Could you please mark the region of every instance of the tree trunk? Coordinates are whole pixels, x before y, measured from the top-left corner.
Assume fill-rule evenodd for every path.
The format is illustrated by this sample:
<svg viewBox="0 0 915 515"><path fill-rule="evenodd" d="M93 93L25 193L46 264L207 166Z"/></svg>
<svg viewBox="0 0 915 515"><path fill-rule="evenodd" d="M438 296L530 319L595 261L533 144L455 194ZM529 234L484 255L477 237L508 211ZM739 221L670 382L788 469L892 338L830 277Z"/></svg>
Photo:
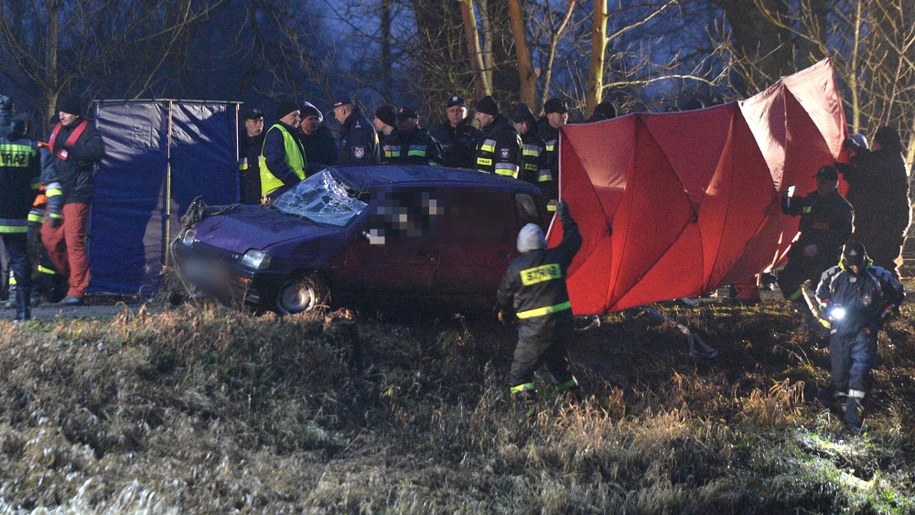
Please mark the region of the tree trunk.
<svg viewBox="0 0 915 515"><path fill-rule="evenodd" d="M380 71L381 85L381 94L383 99L388 100L392 99L392 75L391 32L392 10L393 0L381 0L380 9L380 24L381 36L380 53L381 67Z"/></svg>
<svg viewBox="0 0 915 515"><path fill-rule="evenodd" d="M527 41L527 33L525 19L520 0L508 0L508 6L510 21L518 64L518 70L520 85L520 99L529 106L533 106L536 98L537 75L533 69L530 51Z"/></svg>
<svg viewBox="0 0 915 515"><path fill-rule="evenodd" d="M491 94L491 81L489 81L485 68L483 56L480 45L473 0L459 0L460 3L465 35L471 67L475 75L475 98L479 98L485 95Z"/></svg>
<svg viewBox="0 0 915 515"><path fill-rule="evenodd" d="M608 11L607 0L594 0L593 22L591 54L588 73L587 84L585 114L586 119L591 116L595 108L602 100L603 86L607 41L607 23Z"/></svg>

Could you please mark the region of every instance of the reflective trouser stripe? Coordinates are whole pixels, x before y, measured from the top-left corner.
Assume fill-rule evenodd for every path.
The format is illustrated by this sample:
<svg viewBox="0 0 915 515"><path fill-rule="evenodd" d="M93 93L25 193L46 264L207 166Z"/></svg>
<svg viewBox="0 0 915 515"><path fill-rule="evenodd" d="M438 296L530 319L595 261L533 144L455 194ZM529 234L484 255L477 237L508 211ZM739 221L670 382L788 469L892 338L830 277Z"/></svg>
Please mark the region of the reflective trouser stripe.
<svg viewBox="0 0 915 515"><path fill-rule="evenodd" d="M866 395L867 392L859 390L851 389L849 389L848 393L848 397L853 398L859 399L863 399Z"/></svg>
<svg viewBox="0 0 915 515"><path fill-rule="evenodd" d="M9 234L28 233L27 220L6 220L0 219L0 233L5 234Z"/></svg>
<svg viewBox="0 0 915 515"><path fill-rule="evenodd" d="M550 212L555 212L557 211L557 207L556 204L548 204L547 207L547 211Z"/></svg>
<svg viewBox="0 0 915 515"><path fill-rule="evenodd" d="M529 383L525 383L513 386L510 390L512 394L535 390L535 385L531 382Z"/></svg>
<svg viewBox="0 0 915 515"><path fill-rule="evenodd" d="M547 315L553 313L571 309L570 300L559 304L519 312L515 315L520 319L524 319Z"/></svg>
<svg viewBox="0 0 915 515"><path fill-rule="evenodd" d="M39 273L42 273L51 275L56 274L56 271L52 269L45 267L41 265L38 265L37 269Z"/></svg>
<svg viewBox="0 0 915 515"><path fill-rule="evenodd" d="M425 148L413 150L412 148L408 150L407 155L409 157L413 156L418 157L425 157L426 155L426 150Z"/></svg>
<svg viewBox="0 0 915 515"><path fill-rule="evenodd" d="M787 296L787 300L792 301L794 301L802 297L803 293L802 289L799 289Z"/></svg>
<svg viewBox="0 0 915 515"><path fill-rule="evenodd" d="M541 169L539 172L538 178L538 182L542 183L545 182L550 182L552 181L552 177L551 170L547 169Z"/></svg>
<svg viewBox="0 0 915 515"><path fill-rule="evenodd" d="M573 376L572 378L562 383L556 385L557 390L567 390L578 386L577 380Z"/></svg>

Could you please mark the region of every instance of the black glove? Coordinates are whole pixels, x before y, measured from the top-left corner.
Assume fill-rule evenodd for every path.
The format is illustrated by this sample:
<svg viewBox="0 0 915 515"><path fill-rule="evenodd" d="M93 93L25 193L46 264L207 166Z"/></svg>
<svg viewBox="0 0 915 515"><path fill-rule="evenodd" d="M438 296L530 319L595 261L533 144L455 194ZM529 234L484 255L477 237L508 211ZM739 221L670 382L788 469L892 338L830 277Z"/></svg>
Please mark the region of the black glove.
<svg viewBox="0 0 915 515"><path fill-rule="evenodd" d="M557 212L561 221L566 222L571 221L571 215L570 215L567 203L564 201L559 201L557 204Z"/></svg>

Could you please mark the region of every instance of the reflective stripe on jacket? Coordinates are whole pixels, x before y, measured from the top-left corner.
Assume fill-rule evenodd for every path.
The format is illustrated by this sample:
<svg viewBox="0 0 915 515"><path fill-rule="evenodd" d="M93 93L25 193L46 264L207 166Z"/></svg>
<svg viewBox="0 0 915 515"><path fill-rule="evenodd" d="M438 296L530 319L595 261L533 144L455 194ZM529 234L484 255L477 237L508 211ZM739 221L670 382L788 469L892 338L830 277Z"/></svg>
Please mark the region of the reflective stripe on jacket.
<svg viewBox="0 0 915 515"><path fill-rule="evenodd" d="M281 124L277 123L270 128L264 139L264 145L259 160L262 196L267 196L286 184L281 177L288 179L289 172L300 180L305 179L305 153L299 141ZM265 152L270 134L274 129L278 130L282 136L284 156L283 163L288 170L270 169Z"/></svg>

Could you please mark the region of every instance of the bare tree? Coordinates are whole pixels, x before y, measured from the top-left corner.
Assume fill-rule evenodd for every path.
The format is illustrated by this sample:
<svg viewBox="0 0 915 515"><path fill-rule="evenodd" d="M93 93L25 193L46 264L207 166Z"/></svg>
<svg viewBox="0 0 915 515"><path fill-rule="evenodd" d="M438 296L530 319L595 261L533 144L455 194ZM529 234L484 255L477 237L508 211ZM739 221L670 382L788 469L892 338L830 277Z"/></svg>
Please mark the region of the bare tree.
<svg viewBox="0 0 915 515"><path fill-rule="evenodd" d="M51 116L59 94L65 90L79 90L91 96L101 93L130 97L142 96L166 75L163 70L169 60L185 51L189 32L205 20L222 4L223 0L196 1L186 0L130 0L119 2L99 0L36 0L31 2L0 0L0 73L33 105L42 106L44 122Z"/></svg>

